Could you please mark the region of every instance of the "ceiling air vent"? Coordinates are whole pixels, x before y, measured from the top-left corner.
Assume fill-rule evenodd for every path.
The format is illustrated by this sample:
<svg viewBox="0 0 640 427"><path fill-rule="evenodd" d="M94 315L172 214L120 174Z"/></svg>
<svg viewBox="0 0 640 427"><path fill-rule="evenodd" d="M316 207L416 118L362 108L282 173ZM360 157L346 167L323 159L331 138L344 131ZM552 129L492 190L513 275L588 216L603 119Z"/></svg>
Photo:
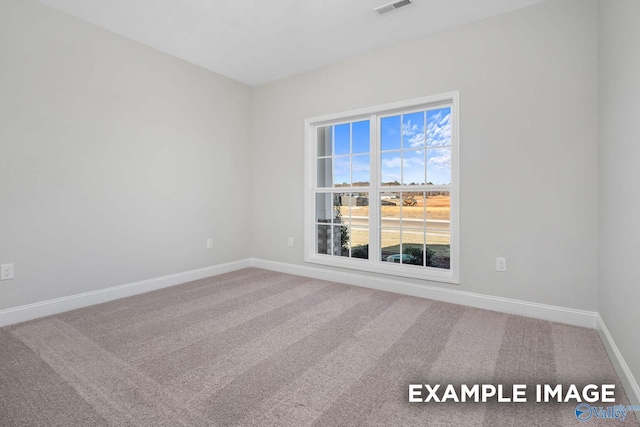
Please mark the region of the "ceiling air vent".
<svg viewBox="0 0 640 427"><path fill-rule="evenodd" d="M380 6L374 9L373 10L380 15L384 15L385 14L393 11L405 6L412 4L412 0L399 0L394 2Z"/></svg>

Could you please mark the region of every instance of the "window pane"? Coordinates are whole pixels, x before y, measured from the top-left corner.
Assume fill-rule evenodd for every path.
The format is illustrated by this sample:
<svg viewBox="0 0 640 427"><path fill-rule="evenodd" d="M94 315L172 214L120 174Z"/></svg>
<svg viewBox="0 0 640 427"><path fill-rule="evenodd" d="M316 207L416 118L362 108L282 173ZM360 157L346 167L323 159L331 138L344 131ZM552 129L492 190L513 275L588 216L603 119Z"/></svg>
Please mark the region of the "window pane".
<svg viewBox="0 0 640 427"><path fill-rule="evenodd" d="M332 194L328 193L316 193L316 204L315 208L316 212L316 223L330 223L333 213Z"/></svg>
<svg viewBox="0 0 640 427"><path fill-rule="evenodd" d="M381 227L400 227L400 217L402 201L400 192L386 192L381 194Z"/></svg>
<svg viewBox="0 0 640 427"><path fill-rule="evenodd" d="M401 116L384 117L380 121L380 130L381 150L392 150L401 148Z"/></svg>
<svg viewBox="0 0 640 427"><path fill-rule="evenodd" d="M318 159L317 164L317 185L319 188L328 187L332 186L332 158L325 158L323 159Z"/></svg>
<svg viewBox="0 0 640 427"><path fill-rule="evenodd" d="M344 225L340 226L334 226L334 236L336 247L335 255L346 257L349 257L350 253L350 231L348 226Z"/></svg>
<svg viewBox="0 0 640 427"><path fill-rule="evenodd" d="M449 230L450 228L450 193L446 190L441 192L433 192L427 193L426 207L427 223L427 228Z"/></svg>
<svg viewBox="0 0 640 427"><path fill-rule="evenodd" d="M334 158L334 187L341 187L350 186L351 182L350 157L348 156Z"/></svg>
<svg viewBox="0 0 640 427"><path fill-rule="evenodd" d="M369 230L365 228L352 227L350 231L351 245L351 257L355 258L368 259L369 257L368 250L369 252Z"/></svg>
<svg viewBox="0 0 640 427"><path fill-rule="evenodd" d="M317 156L319 157L332 155L332 126L328 126L326 127L321 127L317 129Z"/></svg>
<svg viewBox="0 0 640 427"><path fill-rule="evenodd" d="M351 225L355 226L368 227L369 223L369 193L363 192L358 193L352 193L351 200Z"/></svg>
<svg viewBox="0 0 640 427"><path fill-rule="evenodd" d="M424 228L424 192L402 192L402 227L417 228Z"/></svg>
<svg viewBox="0 0 640 427"><path fill-rule="evenodd" d="M317 235L316 246L318 254L332 254L332 246L331 225L317 225Z"/></svg>
<svg viewBox="0 0 640 427"><path fill-rule="evenodd" d="M333 213L334 223L339 224L349 224L351 214L350 210L351 198L350 193L335 193L333 196Z"/></svg>
<svg viewBox="0 0 640 427"><path fill-rule="evenodd" d="M423 257L425 234L424 229L410 229L402 228L402 263L405 264L424 266Z"/></svg>
<svg viewBox="0 0 640 427"><path fill-rule="evenodd" d="M350 154L350 124L346 124L338 125L334 127L335 137L335 155L346 154Z"/></svg>
<svg viewBox="0 0 640 427"><path fill-rule="evenodd" d="M403 137L403 148L407 149L423 147L425 140L425 129L424 125L425 119L425 111L408 114L403 115L402 131Z"/></svg>
<svg viewBox="0 0 640 427"><path fill-rule="evenodd" d="M383 153L381 156L381 181L382 185L399 185L401 180L401 165L402 161L400 152L393 152L389 153Z"/></svg>
<svg viewBox="0 0 640 427"><path fill-rule="evenodd" d="M366 119L365 121L355 122L352 125L352 153L368 153L370 150L370 121Z"/></svg>
<svg viewBox="0 0 640 427"><path fill-rule="evenodd" d="M427 146L443 146L451 144L451 107L446 107L444 108L427 111Z"/></svg>
<svg viewBox="0 0 640 427"><path fill-rule="evenodd" d="M400 229L388 228L381 228L381 260L383 261L399 263L401 258L400 251Z"/></svg>
<svg viewBox="0 0 640 427"><path fill-rule="evenodd" d="M342 235L342 229L348 227L334 224L332 227L333 231L333 236L332 234L333 242L333 250L332 254L337 256L341 256L343 236Z"/></svg>
<svg viewBox="0 0 640 427"><path fill-rule="evenodd" d="M435 185L447 185L451 183L451 147L445 148L432 148L427 150L427 183Z"/></svg>
<svg viewBox="0 0 640 427"><path fill-rule="evenodd" d="M359 155L352 157L352 178L354 186L370 186L370 159L369 155Z"/></svg>
<svg viewBox="0 0 640 427"><path fill-rule="evenodd" d="M450 269L450 233L436 230L430 230L428 229L426 234L427 256L427 266L437 268L446 269Z"/></svg>
<svg viewBox="0 0 640 427"><path fill-rule="evenodd" d="M425 169L424 150L411 150L403 152L403 185L423 185L425 182Z"/></svg>

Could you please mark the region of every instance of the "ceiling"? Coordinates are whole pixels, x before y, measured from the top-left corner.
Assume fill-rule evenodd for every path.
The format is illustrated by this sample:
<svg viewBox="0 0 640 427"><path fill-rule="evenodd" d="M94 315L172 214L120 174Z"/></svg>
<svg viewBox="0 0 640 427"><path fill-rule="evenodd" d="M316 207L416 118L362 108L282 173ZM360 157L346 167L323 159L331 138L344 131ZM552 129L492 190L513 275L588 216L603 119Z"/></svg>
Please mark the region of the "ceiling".
<svg viewBox="0 0 640 427"><path fill-rule="evenodd" d="M414 4L382 16L373 12L373 8L387 3L391 0L37 0L42 3L129 38L249 85L257 85L324 66L352 56L414 39L538 3L545 0L414 0Z"/></svg>

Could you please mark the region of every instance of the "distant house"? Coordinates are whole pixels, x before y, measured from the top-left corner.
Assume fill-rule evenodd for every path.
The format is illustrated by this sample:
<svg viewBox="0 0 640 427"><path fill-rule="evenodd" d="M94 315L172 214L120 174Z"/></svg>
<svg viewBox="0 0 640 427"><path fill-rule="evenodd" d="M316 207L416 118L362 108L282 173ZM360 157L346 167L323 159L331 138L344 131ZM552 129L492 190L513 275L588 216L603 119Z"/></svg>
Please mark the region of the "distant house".
<svg viewBox="0 0 640 427"><path fill-rule="evenodd" d="M352 206L350 207L359 206L369 206L369 197L350 195L342 195L340 202L342 206Z"/></svg>

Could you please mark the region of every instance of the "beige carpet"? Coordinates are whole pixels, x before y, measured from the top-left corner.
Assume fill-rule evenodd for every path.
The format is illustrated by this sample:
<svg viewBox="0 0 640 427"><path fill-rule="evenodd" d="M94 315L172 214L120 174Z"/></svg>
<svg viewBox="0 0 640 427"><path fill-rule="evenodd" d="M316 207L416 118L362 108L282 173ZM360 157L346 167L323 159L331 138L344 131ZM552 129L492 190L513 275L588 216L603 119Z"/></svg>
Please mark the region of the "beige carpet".
<svg viewBox="0 0 640 427"><path fill-rule="evenodd" d="M236 425L269 426L337 425L416 426L580 425L593 426L638 425L632 413L625 422L592 419L581 424L575 417L576 404L408 404L408 383L511 383L617 384L617 404L629 404L597 333L592 330L256 269L245 270L0 329L0 426L125 426Z"/></svg>

